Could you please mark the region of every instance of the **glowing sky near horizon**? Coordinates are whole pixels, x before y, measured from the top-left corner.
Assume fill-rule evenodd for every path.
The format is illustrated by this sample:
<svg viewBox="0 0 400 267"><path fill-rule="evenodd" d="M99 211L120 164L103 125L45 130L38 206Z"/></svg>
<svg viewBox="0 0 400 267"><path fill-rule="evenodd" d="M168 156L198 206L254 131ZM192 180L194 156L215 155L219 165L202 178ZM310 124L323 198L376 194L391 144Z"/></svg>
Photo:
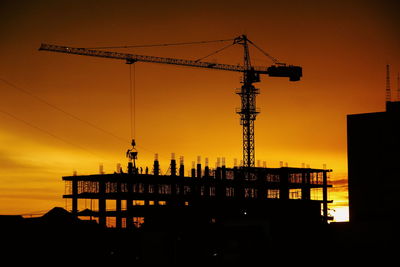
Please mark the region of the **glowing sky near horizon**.
<svg viewBox="0 0 400 267"><path fill-rule="evenodd" d="M244 33L259 46L281 61L303 67L304 76L300 82L293 83L283 78L262 77L257 105L262 110L256 121L256 160L267 161L267 166L278 167L280 160L298 168L304 163L320 169L325 164L333 171L331 178L334 184L331 194L338 217L346 220L347 190L346 114L383 111L385 96L385 64L392 64L393 75L399 71L400 24L396 12L398 5L396 1L286 1L282 3L271 1L222 1L74 1L56 1L1 1L0 6L0 124L0 214L22 214L46 211L55 206L64 206L64 186L60 176L72 174L75 169L79 174L97 173L99 163L103 163L106 172L113 172L117 163L126 164L125 153L130 144L129 66L120 61L37 51L41 43L87 47L186 42L233 38ZM136 124L135 133L139 151L139 164L150 167L155 153L160 155L162 170L167 171L171 152L185 156L185 163L189 168L198 155L208 157L212 167L217 157L225 157L228 165L232 165L235 158L240 159L242 151L241 128L235 108L240 106L239 98L234 92L240 85L240 74L236 73L143 63L139 63L135 65ZM190 59L201 58L225 45L216 43L211 45L117 50L132 53ZM238 46L207 59L221 63L237 64L242 62L242 52ZM114 134L112 136L45 104L32 95ZM273 63L256 50L251 50L253 64L269 66ZM14 87L30 91L31 96Z"/></svg>

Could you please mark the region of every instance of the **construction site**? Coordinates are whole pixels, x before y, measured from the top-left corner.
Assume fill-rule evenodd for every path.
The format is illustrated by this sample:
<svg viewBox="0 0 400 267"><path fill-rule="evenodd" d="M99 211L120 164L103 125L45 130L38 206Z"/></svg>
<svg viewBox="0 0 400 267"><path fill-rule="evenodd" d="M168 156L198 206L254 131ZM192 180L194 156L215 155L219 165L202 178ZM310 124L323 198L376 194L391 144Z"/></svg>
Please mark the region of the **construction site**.
<svg viewBox="0 0 400 267"><path fill-rule="evenodd" d="M72 257L85 256L89 248L83 244L91 241L90 253L99 257L133 261L144 265L159 264L185 264L189 261L201 263L255 263L267 258L281 261L277 255L284 255L289 242L297 245L292 255L308 256L307 249L317 243L325 243L328 237L323 230L333 218L329 212L329 190L332 186L329 180L331 170L326 168L318 169L307 166L291 167L282 164L277 168L256 165L254 123L259 110L256 106L256 97L260 90L253 85L263 76L287 78L292 82L299 81L302 76L302 67L285 64L271 56L244 35L232 39L194 42L189 44L201 44L213 42L230 42L222 48L198 60L187 60L105 51L101 48L94 49L42 44L39 50L44 51L121 60L130 65L144 62L238 72L242 74L241 87L235 91L240 96L241 106L237 110L242 128L242 159L240 164L235 163L233 167L226 165L225 158L218 159L215 168L210 168L207 157L204 162L198 157L197 164L193 163L189 172L185 166L183 156L177 161L172 153L167 174L162 174L159 167L166 162L159 162L157 153L151 170L139 165L134 132L133 91L131 86L131 147L126 151L127 163L126 168L119 167L115 173L106 174L100 169L99 174L64 176L66 208L74 219L69 218L68 212L57 210L56 215L66 216L77 225L87 222L95 222L96 228L89 239L82 237L88 228L77 226L70 229L63 245L66 251L71 251ZM243 65L231 65L203 61L206 57L213 55L232 46L241 46L243 50ZM251 46L273 61L273 65L265 67L251 65L249 46ZM44 225L53 217L49 215L43 219ZM79 239L84 241L81 248L77 249ZM188 44L157 44L161 46Z"/></svg>
<svg viewBox="0 0 400 267"><path fill-rule="evenodd" d="M399 208L400 168L400 54L399 1L388 0L380 1L133 1L129 0L43 1L1 1L0 122L0 232L2 248L0 254L2 265L131 266L297 266L360 265L364 262L386 266L395 264L400 246Z"/></svg>
<svg viewBox="0 0 400 267"><path fill-rule="evenodd" d="M301 215L305 218L326 223L332 219L328 213L328 188L332 186L328 182L328 175L331 170L321 169L281 167L277 168L255 167L255 136L254 123L259 110L256 106L256 97L260 90L253 85L260 81L260 75L266 75L273 77L287 77L291 82L299 81L302 75L302 67L284 64L271 56L244 35L230 40L220 40L216 42L230 42L225 47L197 60L188 60L112 52L99 50L42 44L39 50L54 52L124 60L130 65L142 62L165 64L239 72L243 73L242 86L235 91L241 97L241 107L236 110L242 126L243 149L243 158L240 165L230 168L225 165L225 158L222 162L217 162L215 170L209 168L207 158L203 169L199 156L196 166L192 166L190 177L185 177L185 168L182 156L179 161L179 168L173 153L169 166L170 174L161 176L157 154L151 172L146 168L145 175L136 165L138 153L134 137L132 135L132 148L127 151L129 162L126 171L118 170L113 174L105 174L62 177L66 184L66 193L63 198L71 199L71 210L74 215L98 218L98 223L103 226L111 225L112 220L115 228L130 228L162 217L157 214L174 214L173 217L181 219L183 214L190 214L201 220L213 222L226 218L245 215L262 216L275 214L271 217L295 218ZM236 45L243 46L243 65L220 64L202 61L207 57ZM273 61L274 65L267 67L252 67L250 56L250 45ZM78 209L78 201L89 200L92 207L83 211ZM93 209L93 201L97 204Z"/></svg>

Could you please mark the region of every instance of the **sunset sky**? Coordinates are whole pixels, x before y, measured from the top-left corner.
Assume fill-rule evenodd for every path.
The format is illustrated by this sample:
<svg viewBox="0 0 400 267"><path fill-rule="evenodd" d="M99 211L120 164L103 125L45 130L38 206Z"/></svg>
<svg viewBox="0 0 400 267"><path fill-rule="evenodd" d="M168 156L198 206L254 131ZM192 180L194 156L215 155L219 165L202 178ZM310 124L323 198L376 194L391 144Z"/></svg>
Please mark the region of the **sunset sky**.
<svg viewBox="0 0 400 267"><path fill-rule="evenodd" d="M75 170L79 174L97 173L101 162L106 173L114 172L117 163L126 164L125 151L129 148L131 135L130 130L129 72L134 73L136 104L135 137L138 145L140 166L151 166L155 153L159 154L162 171L167 171L171 153L184 156L187 170L198 155L208 158L213 167L217 157L225 157L228 166L232 166L234 159L242 158L242 130L235 109L240 106L240 100L234 89L240 87L240 73L137 62L132 69L122 61L37 51L41 43L46 43L78 47L95 47L188 42L234 38L242 34L283 62L303 67L303 79L298 82L290 82L285 78L262 77L262 81L256 85L261 91L256 104L262 110L255 123L256 160L266 161L269 167L278 167L280 161L288 162L289 166L299 167L304 163L320 169L325 163L332 171L331 180L335 187L330 193L338 219L346 219L347 191L346 114L383 111L385 102L385 64L392 64L392 88L396 88L395 78L400 70L400 33L399 4L395 1L305 1L235 1L176 1L93 1L14 1L2 0L0 6L0 214L28 214L45 212L55 206L65 206L62 176L71 175ZM200 45L123 49L113 49L122 52L187 59L198 59L226 45L227 43ZM206 60L231 64L242 63L243 53L240 46L235 46L217 55L212 56ZM250 50L253 65L270 66L272 62L256 50Z"/></svg>

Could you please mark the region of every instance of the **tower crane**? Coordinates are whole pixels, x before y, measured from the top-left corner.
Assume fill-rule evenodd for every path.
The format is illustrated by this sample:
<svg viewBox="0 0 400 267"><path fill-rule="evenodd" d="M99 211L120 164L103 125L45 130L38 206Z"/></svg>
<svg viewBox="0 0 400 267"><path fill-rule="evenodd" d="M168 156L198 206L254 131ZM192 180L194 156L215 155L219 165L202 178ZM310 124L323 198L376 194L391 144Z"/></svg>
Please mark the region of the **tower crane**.
<svg viewBox="0 0 400 267"><path fill-rule="evenodd" d="M243 65L235 65L214 63L197 60L191 60L172 58L151 56L116 52L107 51L96 49L70 47L48 44L41 44L39 50L87 56L107 58L123 60L130 64L138 62L145 62L165 64L212 69L217 70L231 71L243 73L242 87L235 92L241 97L241 107L236 110L239 115L242 127L243 139L243 166L248 168L255 167L255 153L254 122L259 111L256 107L256 97L259 93L259 89L254 87L254 83L260 82L260 75L267 75L271 77L287 77L291 81L299 81L302 76L302 68L299 66L288 65L280 62L265 52L248 39L246 35L242 35L233 39L233 44L243 45L244 57ZM254 46L267 56L271 58L274 64L267 67L257 67L251 65L249 49L249 44Z"/></svg>

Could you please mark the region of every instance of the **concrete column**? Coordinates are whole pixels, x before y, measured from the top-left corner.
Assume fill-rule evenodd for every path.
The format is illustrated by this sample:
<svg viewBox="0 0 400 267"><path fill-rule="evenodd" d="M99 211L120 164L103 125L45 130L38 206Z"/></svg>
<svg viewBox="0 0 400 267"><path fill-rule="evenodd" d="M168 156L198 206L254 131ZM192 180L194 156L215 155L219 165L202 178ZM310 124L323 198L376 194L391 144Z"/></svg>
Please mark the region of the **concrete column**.
<svg viewBox="0 0 400 267"><path fill-rule="evenodd" d="M171 156L171 161L170 166L171 172L171 176L176 176L177 174L177 166L175 158L175 153L172 153Z"/></svg>
<svg viewBox="0 0 400 267"><path fill-rule="evenodd" d="M302 175L302 192L301 194L302 200L310 200L311 196L310 191L310 173L308 172L303 172Z"/></svg>
<svg viewBox="0 0 400 267"><path fill-rule="evenodd" d="M216 180L220 180L222 175L221 174L221 168L219 167L217 167L215 171L215 178Z"/></svg>
<svg viewBox="0 0 400 267"><path fill-rule="evenodd" d="M122 221L121 210L122 208L120 195L121 193L121 182L117 182L117 191L116 208L116 228L118 229L122 228Z"/></svg>
<svg viewBox="0 0 400 267"><path fill-rule="evenodd" d="M122 229L122 223L121 208L122 204L121 206L121 199L117 199L116 202L116 213L117 211L116 220L116 228L120 229L121 227Z"/></svg>
<svg viewBox="0 0 400 267"><path fill-rule="evenodd" d="M127 215L126 218L126 228L132 228L134 227L133 220L133 201L131 197L133 193L133 184L129 182L127 182L128 196L126 202Z"/></svg>
<svg viewBox="0 0 400 267"><path fill-rule="evenodd" d="M226 180L226 166L224 165L222 165L221 172L221 176L222 180Z"/></svg>
<svg viewBox="0 0 400 267"><path fill-rule="evenodd" d="M176 191L177 183L176 185L177 178L176 180L177 171L176 164L175 155L176 154L172 153L171 158L171 180L172 182L169 184L171 189L171 194L170 201L167 202L168 205L176 206L177 204L177 189Z"/></svg>
<svg viewBox="0 0 400 267"><path fill-rule="evenodd" d="M183 177L185 176L184 171L184 158L182 155L180 158L179 176Z"/></svg>
<svg viewBox="0 0 400 267"><path fill-rule="evenodd" d="M247 167L243 169L240 169L242 170L236 173L235 172L234 187L234 198L239 199L243 199L245 196L244 181L248 171Z"/></svg>
<svg viewBox="0 0 400 267"><path fill-rule="evenodd" d="M149 206L149 198L148 200L149 192L149 185L148 183L144 183L143 186L143 194L145 197L144 204L145 206Z"/></svg>
<svg viewBox="0 0 400 267"><path fill-rule="evenodd" d="M204 175L206 178L209 178L210 174L210 170L208 166L205 166Z"/></svg>
<svg viewBox="0 0 400 267"><path fill-rule="evenodd" d="M197 169L196 174L197 178L202 178L202 173L201 164L197 164Z"/></svg>
<svg viewBox="0 0 400 267"><path fill-rule="evenodd" d="M285 200L289 199L289 173L287 169L283 168L281 168L280 171L280 187L279 198Z"/></svg>
<svg viewBox="0 0 400 267"><path fill-rule="evenodd" d="M72 213L73 215L77 215L78 211L78 181L76 180L72 180Z"/></svg>
<svg viewBox="0 0 400 267"><path fill-rule="evenodd" d="M155 154L155 157L153 167L153 173L156 177L157 176L160 174L160 167L158 159L158 154Z"/></svg>
<svg viewBox="0 0 400 267"><path fill-rule="evenodd" d="M323 208L323 220L326 224L328 221L328 196L327 177L327 173L325 170L323 173Z"/></svg>
<svg viewBox="0 0 400 267"><path fill-rule="evenodd" d="M99 198L98 202L99 220L99 225L104 226L106 226L106 204L105 187L106 187L105 182L100 181L99 184Z"/></svg>
<svg viewBox="0 0 400 267"><path fill-rule="evenodd" d="M99 225L104 226L106 226L106 199L102 198L100 198L98 202L99 204L99 208L98 206L99 212Z"/></svg>
<svg viewBox="0 0 400 267"><path fill-rule="evenodd" d="M267 191L265 183L264 178L266 174L265 175L265 170L261 170L263 171L258 171L257 178L256 188L257 196L256 194L257 199L262 200L266 199L267 197Z"/></svg>
<svg viewBox="0 0 400 267"><path fill-rule="evenodd" d="M196 177L198 178L202 178L202 172L201 161L201 157L199 156L198 155L197 160L196 173Z"/></svg>

